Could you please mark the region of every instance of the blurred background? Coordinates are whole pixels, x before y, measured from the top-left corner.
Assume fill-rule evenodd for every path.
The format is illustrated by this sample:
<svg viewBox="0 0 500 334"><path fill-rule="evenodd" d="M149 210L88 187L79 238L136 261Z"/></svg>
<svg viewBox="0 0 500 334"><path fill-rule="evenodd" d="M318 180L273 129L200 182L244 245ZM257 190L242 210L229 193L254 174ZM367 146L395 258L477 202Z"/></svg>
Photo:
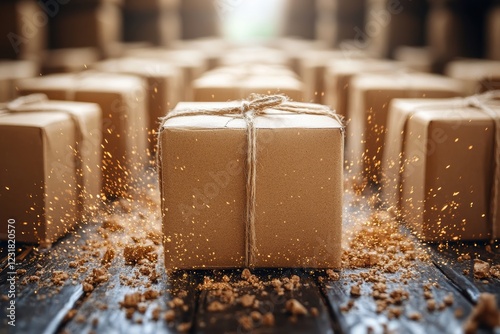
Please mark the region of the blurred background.
<svg viewBox="0 0 500 334"><path fill-rule="evenodd" d="M318 41L323 48L336 48L347 52L360 50L373 57L408 61L437 73L443 72L447 62L460 57L500 60L500 1L496 0L270 0L2 0L0 4L0 58L31 60L45 68L44 73L74 70L98 60L123 56L131 49L155 46L177 48L182 40L204 39L206 50L219 47L215 42L210 45L210 38L221 38L235 44L254 43L267 44L279 37L291 37Z"/></svg>

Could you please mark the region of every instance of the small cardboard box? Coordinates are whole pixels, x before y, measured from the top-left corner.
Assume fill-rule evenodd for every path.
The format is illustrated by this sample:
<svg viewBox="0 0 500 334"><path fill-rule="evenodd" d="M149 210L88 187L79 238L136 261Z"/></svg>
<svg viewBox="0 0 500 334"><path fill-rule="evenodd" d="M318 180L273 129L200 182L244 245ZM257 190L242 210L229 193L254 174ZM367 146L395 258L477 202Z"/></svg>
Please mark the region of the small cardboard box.
<svg viewBox="0 0 500 334"><path fill-rule="evenodd" d="M173 269L256 267L300 267L331 268L340 267L341 247L343 179L343 126L333 118L321 115L302 115L271 109L263 110L266 114L253 119L256 130L256 177L255 243L256 251L253 262L248 263L245 250L248 240L246 225L247 195L247 123L236 115L207 115L176 117L167 120L160 129L159 169L166 268ZM184 110L205 111L215 108L241 108L241 101L221 103L180 103L173 113ZM305 111L318 106L302 103L292 103Z"/></svg>

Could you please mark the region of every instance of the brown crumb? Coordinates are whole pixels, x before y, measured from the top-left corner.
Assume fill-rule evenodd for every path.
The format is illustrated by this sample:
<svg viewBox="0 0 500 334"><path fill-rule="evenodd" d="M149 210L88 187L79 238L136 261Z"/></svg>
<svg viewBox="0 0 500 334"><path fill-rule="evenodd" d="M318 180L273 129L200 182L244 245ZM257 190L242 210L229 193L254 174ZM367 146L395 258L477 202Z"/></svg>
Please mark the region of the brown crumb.
<svg viewBox="0 0 500 334"><path fill-rule="evenodd" d="M250 270L245 268L242 272L241 277L246 280L248 280L251 276L252 275L250 271Z"/></svg>
<svg viewBox="0 0 500 334"><path fill-rule="evenodd" d="M251 317L249 316L241 316L238 320L238 321L240 325L245 331L249 331L253 329L253 321Z"/></svg>
<svg viewBox="0 0 500 334"><path fill-rule="evenodd" d="M54 271L52 274L52 278L51 280L53 284L58 285L63 285L65 282L69 277L69 276L66 272L60 271Z"/></svg>
<svg viewBox="0 0 500 334"><path fill-rule="evenodd" d="M116 218L112 217L105 218L102 224L102 228L106 229L112 232L120 231L124 230L124 227L120 224Z"/></svg>
<svg viewBox="0 0 500 334"><path fill-rule="evenodd" d="M319 312L317 308L316 307L312 307L310 310L310 312L313 317L317 317L319 316Z"/></svg>
<svg viewBox="0 0 500 334"><path fill-rule="evenodd" d="M16 272L17 275L20 276L25 275L27 271L25 270L27 269L17 269Z"/></svg>
<svg viewBox="0 0 500 334"><path fill-rule="evenodd" d="M90 292L92 292L94 290L94 286L93 285L86 282L83 282L82 285L83 291L87 293Z"/></svg>
<svg viewBox="0 0 500 334"><path fill-rule="evenodd" d="M474 277L477 279L489 278L490 276L490 264L487 262L478 259L474 259Z"/></svg>
<svg viewBox="0 0 500 334"><path fill-rule="evenodd" d="M291 299L287 301L285 306L287 311L291 313L293 315L304 315L308 314L308 312L306 308L298 301L295 299Z"/></svg>
<svg viewBox="0 0 500 334"><path fill-rule="evenodd" d="M210 312L220 312L225 310L226 308L226 306L217 301L214 301L208 305L207 310Z"/></svg>
<svg viewBox="0 0 500 334"><path fill-rule="evenodd" d="M413 321L419 321L423 318L422 317L421 313L417 312L413 312L408 315L408 318Z"/></svg>
<svg viewBox="0 0 500 334"><path fill-rule="evenodd" d="M361 289L359 285L352 285L350 291L351 296L357 297L361 296Z"/></svg>
<svg viewBox="0 0 500 334"><path fill-rule="evenodd" d="M334 281L338 281L340 278L340 277L339 273L336 272L331 269L328 269L326 272L326 273L328 276L330 280Z"/></svg>
<svg viewBox="0 0 500 334"><path fill-rule="evenodd" d="M155 262L157 258L157 253L153 251L156 249L151 245L129 245L124 248L123 255L127 264L135 264L143 259L147 259L152 262Z"/></svg>
<svg viewBox="0 0 500 334"><path fill-rule="evenodd" d="M255 295L252 295L246 294L242 296L241 296L239 300L240 304L244 307L251 307L253 304L255 299Z"/></svg>
<svg viewBox="0 0 500 334"><path fill-rule="evenodd" d="M135 309L133 308L126 308L125 311L125 315L127 319L132 319L135 312Z"/></svg>
<svg viewBox="0 0 500 334"><path fill-rule="evenodd" d="M103 264L103 265L111 263L111 262L114 258L115 257L115 253L114 249L108 247L102 259L101 264Z"/></svg>
<svg viewBox="0 0 500 334"><path fill-rule="evenodd" d="M443 301L446 306L450 306L453 305L454 301L454 297L453 294L449 293L451 294L446 295L443 299Z"/></svg>
<svg viewBox="0 0 500 334"><path fill-rule="evenodd" d="M476 333L478 328L494 329L495 327L500 326L500 312L497 307L495 295L487 293L482 293L479 297L477 304L472 311L470 315L464 324L464 332L467 334L472 333Z"/></svg>
<svg viewBox="0 0 500 334"><path fill-rule="evenodd" d="M121 306L125 308L133 308L133 309L137 308L138 304L142 301L142 297L141 293L137 292L133 292L135 293L126 294L124 297L123 301L121 302Z"/></svg>
<svg viewBox="0 0 500 334"><path fill-rule="evenodd" d="M433 311L436 309L436 301L433 299L429 299L427 302L427 307L428 311L432 312Z"/></svg>
<svg viewBox="0 0 500 334"><path fill-rule="evenodd" d="M189 331L191 328L191 323L182 323L177 326L177 331L184 333Z"/></svg>
<svg viewBox="0 0 500 334"><path fill-rule="evenodd" d="M174 310L168 310L164 315L164 317L165 321L169 322L173 322L175 319L175 314Z"/></svg>
<svg viewBox="0 0 500 334"><path fill-rule="evenodd" d="M154 321L158 321L160 318L161 312L161 308L159 307L155 307L152 311L152 320Z"/></svg>
<svg viewBox="0 0 500 334"><path fill-rule="evenodd" d="M491 266L490 271L490 275L495 278L500 279L500 265L493 265L495 266Z"/></svg>
<svg viewBox="0 0 500 334"><path fill-rule="evenodd" d="M273 314L269 312L269 313L264 314L262 318L262 323L264 326L271 327L275 325L275 318Z"/></svg>
<svg viewBox="0 0 500 334"><path fill-rule="evenodd" d="M250 316L253 320L257 322L261 321L262 317L262 314L260 312L256 311L252 311L250 314Z"/></svg>

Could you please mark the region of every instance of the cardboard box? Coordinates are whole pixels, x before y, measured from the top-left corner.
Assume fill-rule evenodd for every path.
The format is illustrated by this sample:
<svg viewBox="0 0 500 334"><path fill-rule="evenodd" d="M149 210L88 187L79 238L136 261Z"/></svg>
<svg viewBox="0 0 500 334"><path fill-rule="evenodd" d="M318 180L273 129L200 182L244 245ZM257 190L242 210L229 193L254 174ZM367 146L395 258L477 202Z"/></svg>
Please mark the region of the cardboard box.
<svg viewBox="0 0 500 334"><path fill-rule="evenodd" d="M304 50L322 50L327 48L326 44L318 40L313 40L303 39L291 37L285 37L274 40L272 43L273 46L280 50L284 52L288 60L289 65L296 74L300 74L300 57Z"/></svg>
<svg viewBox="0 0 500 334"><path fill-rule="evenodd" d="M391 74L369 74L356 76L351 82L351 87L348 113L352 119L347 129L347 157L353 166L351 171L354 175L361 176L375 182L380 181L380 174L381 162L384 150L384 141L387 128L387 119L388 107L392 99L397 98L444 98L462 96L464 90L461 82L443 76L420 73L407 73L403 72Z"/></svg>
<svg viewBox="0 0 500 334"><path fill-rule="evenodd" d="M31 0L25 0L21 1L2 1L0 4L0 36L3 36L0 40L0 58L33 60L36 61L41 51L46 48L47 42L47 27L48 18L46 13L38 6L37 1Z"/></svg>
<svg viewBox="0 0 500 334"><path fill-rule="evenodd" d="M246 264L246 186L247 126L244 120L234 116L189 116L172 118L166 121L160 131L160 180L166 268L173 269L253 267L300 267L331 268L340 267L341 247L343 176L343 126L328 116L301 115L268 109L265 116L255 117L257 147L255 237L256 255L253 262ZM182 110L207 110L224 107L241 107L240 101L225 103L180 103L174 112ZM305 109L315 107L308 104L293 104Z"/></svg>
<svg viewBox="0 0 500 334"><path fill-rule="evenodd" d="M226 39L214 37L209 37L207 38L200 38L189 40L180 40L172 42L172 48L180 50L196 50L199 52L203 52L208 64L208 70L214 69L220 65L221 59L227 52L233 48L232 42L226 40Z"/></svg>
<svg viewBox="0 0 500 334"><path fill-rule="evenodd" d="M16 84L18 80L37 76L39 74L38 67L34 62L28 61L14 61L2 60L0 63L0 102L6 102L14 99L17 94Z"/></svg>
<svg viewBox="0 0 500 334"><path fill-rule="evenodd" d="M400 46L395 49L394 54L394 59L404 64L408 68L415 71L420 72L424 72L428 73L432 72L432 65L433 65L430 48L426 47L418 47L404 46Z"/></svg>
<svg viewBox="0 0 500 334"><path fill-rule="evenodd" d="M180 0L125 0L124 5L124 9L131 11L152 11L168 9L178 9L180 2Z"/></svg>
<svg viewBox="0 0 500 334"><path fill-rule="evenodd" d="M118 5L113 3L104 2L101 4L93 5L62 7L59 13L51 19L50 24L51 48L69 48L94 47L99 49L102 56L106 57L111 55L115 44L121 41L122 21L121 9Z"/></svg>
<svg viewBox="0 0 500 334"><path fill-rule="evenodd" d="M420 238L430 241L445 241L495 239L499 237L500 225L500 210L493 216L492 206L500 204L493 202L492 193L494 185L495 154L495 121L488 113L470 105L463 99L449 99L433 100L408 99L392 101L389 119L390 130L386 138L388 145L384 154L384 198L414 230ZM500 103L488 105L500 116Z"/></svg>
<svg viewBox="0 0 500 334"><path fill-rule="evenodd" d="M500 89L500 60L496 61L479 59L465 59L463 60L458 60L450 62L445 69L445 74L451 77L462 81L466 87L467 94L471 95L481 93L490 90L495 90Z"/></svg>
<svg viewBox="0 0 500 334"><path fill-rule="evenodd" d="M490 10L487 20L488 27L486 43L488 49L487 54L488 58L500 61L500 6L496 6Z"/></svg>
<svg viewBox="0 0 500 334"><path fill-rule="evenodd" d="M123 58L104 61L96 64L94 68L99 71L111 73L117 73L133 75L141 78L148 84L145 88L146 109L148 113L149 122L147 130L148 134L149 148L150 152L155 152L157 144L157 133L159 126L160 118L165 116L179 101L178 93L182 82L182 72L176 67L165 62L152 59L148 60L137 58Z"/></svg>
<svg viewBox="0 0 500 334"><path fill-rule="evenodd" d="M147 162L146 154L147 148L147 130L149 119L146 110L145 83L138 77L124 75L89 72L84 72L80 74L65 74L49 75L39 78L22 80L19 84L20 94L25 95L35 93L45 93L50 99L97 103L101 108L103 115L102 131L103 158L102 162L103 172L103 191L106 197L118 197L127 195L141 178Z"/></svg>
<svg viewBox="0 0 500 334"><path fill-rule="evenodd" d="M5 114L0 115L0 202L2 208L0 214L2 230L0 236L1 240L7 240L7 225L9 221L14 221L16 242L22 242L48 244L54 242L74 227L77 222L78 202L77 185L76 174L76 159L67 159L67 155L74 156L73 148L76 142L76 129L72 119L66 112L40 112L38 113L27 113ZM61 172L60 165L64 166L70 175Z"/></svg>
<svg viewBox="0 0 500 334"><path fill-rule="evenodd" d="M102 140L102 113L100 108L97 104L91 103L48 100L46 96L38 94L19 98L10 104L16 104L15 112L29 113L46 112L50 111L68 114L72 120L76 129L76 136L77 140L76 144L71 146L73 150L72 154L67 154L64 161L53 165L54 170L64 173L64 178L71 177L75 177L75 172L70 169L74 159L77 159L76 171L77 189L81 189L78 193L78 210L77 221L87 221L96 211L100 202L102 183L101 170L102 150L101 146Z"/></svg>
<svg viewBox="0 0 500 334"><path fill-rule="evenodd" d="M93 63L99 61L100 57L99 49L94 48L75 48L71 49L62 49L48 50L43 53L42 60L42 74L67 73L81 72L91 67Z"/></svg>
<svg viewBox="0 0 500 334"><path fill-rule="evenodd" d="M221 58L220 63L221 66L255 65L270 65L289 66L290 64L288 57L283 51L266 47L243 47L230 50Z"/></svg>
<svg viewBox="0 0 500 334"><path fill-rule="evenodd" d="M347 54L340 50L311 50L303 52L299 62L300 64L300 76L304 85L304 100L309 102L324 103L325 89L324 79L327 65L332 59L346 59ZM362 51L359 50L349 53L348 57L355 59L366 58L366 54Z"/></svg>
<svg viewBox="0 0 500 334"><path fill-rule="evenodd" d="M260 94L264 95L275 94L283 94L295 101L302 101L303 97L302 93L303 89L302 83L300 82L292 71L280 66L267 66L249 65L247 66L223 67L206 73L200 78L193 82L194 97L195 101L204 102L223 102L243 99L251 94Z"/></svg>
<svg viewBox="0 0 500 334"><path fill-rule="evenodd" d="M144 11L132 11L128 10L123 12L124 29L123 34L124 40L129 41L143 41L148 42L154 45L165 46L171 46L174 41L180 39L181 33L181 26L179 14L175 10L161 9L162 10Z"/></svg>
<svg viewBox="0 0 500 334"><path fill-rule="evenodd" d="M323 102L345 118L347 122L352 117L348 114L349 106L349 96L351 81L357 74L370 73L391 73L400 71L406 67L402 63L388 60L369 59L341 59L333 60L328 63L324 79L325 89L325 96Z"/></svg>
<svg viewBox="0 0 500 334"><path fill-rule="evenodd" d="M153 59L160 60L173 65L181 69L184 82L180 87L179 92L179 99L183 101L192 101L193 97L192 82L203 74L208 68L208 62L202 52L194 50L174 50L158 48L139 48L125 51L125 56L146 59Z"/></svg>

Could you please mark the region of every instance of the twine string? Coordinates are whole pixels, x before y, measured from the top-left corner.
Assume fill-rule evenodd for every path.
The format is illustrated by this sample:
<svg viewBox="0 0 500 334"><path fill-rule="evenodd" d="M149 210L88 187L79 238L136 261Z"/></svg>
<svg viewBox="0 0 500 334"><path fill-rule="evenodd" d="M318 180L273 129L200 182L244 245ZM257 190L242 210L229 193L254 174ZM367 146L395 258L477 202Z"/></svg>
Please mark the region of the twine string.
<svg viewBox="0 0 500 334"><path fill-rule="evenodd" d="M202 110L180 110L172 112L162 119L162 125L158 134L160 135L161 129L167 120L177 117L207 115L212 116L216 115L225 116L231 116L235 118L244 119L246 124L247 138L246 179L246 209L245 232L246 237L245 244L245 263L247 267L251 267L255 262L255 258L258 253L256 242L255 217L256 215L256 191L257 149L257 130L255 124L255 117L269 115L269 109L298 114L325 116L331 117L339 122L342 132L344 131L343 122L341 117L327 107L313 104L299 104L291 102L284 95L251 95L249 99L242 101L241 106L206 109ZM157 158L161 159L161 153L160 151ZM158 169L162 165L158 161Z"/></svg>

